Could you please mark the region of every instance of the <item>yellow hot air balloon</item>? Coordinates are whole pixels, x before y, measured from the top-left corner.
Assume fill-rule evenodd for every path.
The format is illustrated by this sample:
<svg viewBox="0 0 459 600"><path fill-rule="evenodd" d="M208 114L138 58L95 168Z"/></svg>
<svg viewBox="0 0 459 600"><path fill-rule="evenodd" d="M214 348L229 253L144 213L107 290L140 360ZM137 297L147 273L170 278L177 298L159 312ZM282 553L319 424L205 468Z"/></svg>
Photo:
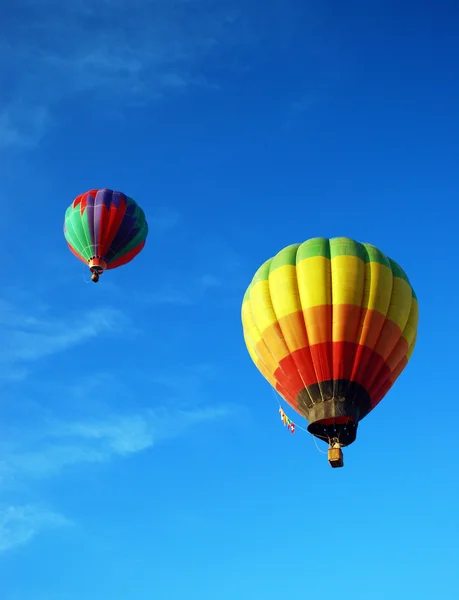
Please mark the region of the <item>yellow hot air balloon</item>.
<svg viewBox="0 0 459 600"><path fill-rule="evenodd" d="M244 296L242 307L243 334L248 351L257 368L291 407L307 419L309 433L329 443L329 461L332 466L343 466L342 448L355 442L358 424L384 397L408 363L415 346L418 322L418 305L416 296L406 274L399 265L372 245L341 238L315 238L286 247L259 268Z"/></svg>

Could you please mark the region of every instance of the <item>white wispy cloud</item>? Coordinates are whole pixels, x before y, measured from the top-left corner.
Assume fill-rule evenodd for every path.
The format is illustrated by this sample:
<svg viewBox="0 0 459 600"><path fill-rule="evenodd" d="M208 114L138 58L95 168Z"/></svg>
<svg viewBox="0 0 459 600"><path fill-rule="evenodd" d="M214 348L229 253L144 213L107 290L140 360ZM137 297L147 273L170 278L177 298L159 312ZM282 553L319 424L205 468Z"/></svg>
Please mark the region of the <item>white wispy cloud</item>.
<svg viewBox="0 0 459 600"><path fill-rule="evenodd" d="M60 352L77 345L102 333L118 328L124 321L124 316L122 312L113 308L101 308L82 314L78 319L55 319L49 318L25 320L21 326L11 327L3 324L3 336L5 346L0 350L0 361L8 362L23 361L33 361Z"/></svg>
<svg viewBox="0 0 459 600"><path fill-rule="evenodd" d="M71 520L59 513L35 506L28 501L33 490L46 481L63 477L66 473L87 468L88 464L102 468L104 464L117 460L127 460L142 452L148 451L164 441L184 436L194 428L210 423L223 422L235 414L235 407L224 404L218 405L192 404L189 398L193 391L193 375L200 385L212 375L211 365L196 365L189 369L184 369L184 379L180 380L187 390L187 401L180 401L180 386L173 386L174 378L162 376L155 383L164 397L173 401L174 410L164 406L154 409L138 407L136 389L121 377L108 372L101 372L95 377L83 374L72 381L58 381L34 383L32 398L25 397L19 404L7 396L9 420L0 419L0 498L4 501L0 506L0 552L25 544L46 529L69 524ZM154 378L148 377L141 384L151 384ZM5 502L13 493L15 502ZM18 504L17 498L23 498L23 504ZM128 405L132 411L125 411Z"/></svg>
<svg viewBox="0 0 459 600"><path fill-rule="evenodd" d="M2 343L0 347L0 377L17 380L28 374L28 366L35 361L66 350L81 344L102 334L113 332L122 332L129 324L128 318L121 310L107 306L57 316L45 305L40 304L40 299L36 297L30 306L20 306L20 293L16 302L0 298L0 323L2 338Z"/></svg>
<svg viewBox="0 0 459 600"><path fill-rule="evenodd" d="M71 420L52 419L44 423L38 428L13 435L7 432L3 434L2 447L2 457L0 461L0 481L3 486L27 480L32 480L56 475L69 467L91 463L104 463L118 457L127 457L148 449L161 442L182 435L190 428L211 421L216 421L229 416L233 413L232 407L223 405L171 411L165 409L151 410L128 414L112 413L102 417Z"/></svg>
<svg viewBox="0 0 459 600"><path fill-rule="evenodd" d="M206 423L222 421L233 414L233 406L201 404L206 381L213 376L212 365L192 365L180 369L180 375L160 375L155 383L169 405L177 407L173 410L158 408L153 410L143 408L130 378L124 378L122 373L98 372L96 377L83 371L72 381L62 380L54 373L48 381L42 372L40 377L20 382L36 368L37 361L83 344L101 335L132 332L132 325L127 315L118 309L106 305L89 311L68 312L68 308L52 308L38 292L4 286L0 299L0 328L2 335L0 350L0 383L8 382L2 395L2 418L0 422L0 497L4 503L0 510L0 550L5 551L26 543L43 530L69 523L61 513L30 505L30 493L46 480L63 476L68 470L83 469L91 464L101 468L103 464L119 459L127 459L147 450L166 440L184 435L192 429ZM208 274L196 279L197 286L212 287L218 283ZM146 378L150 385L156 378L150 372ZM14 493L14 501L7 502ZM132 412L125 412L128 405Z"/></svg>
<svg viewBox="0 0 459 600"><path fill-rule="evenodd" d="M179 92L190 86L208 84L200 69L206 58L212 55L218 45L236 43L237 37L232 31L234 20L229 9L220 3L206 0L80 0L73 2L45 0L38 5L28 0L18 1L0 10L0 82L4 81L0 98L0 145L4 147L22 146L29 147L39 142L52 122L52 115L59 103L83 94L91 94L90 105L104 104L104 113L117 112L125 105L146 104L170 91Z"/></svg>
<svg viewBox="0 0 459 600"><path fill-rule="evenodd" d="M0 552L4 552L27 543L44 530L59 527L71 525L70 521L62 515L47 509L32 505L0 505Z"/></svg>

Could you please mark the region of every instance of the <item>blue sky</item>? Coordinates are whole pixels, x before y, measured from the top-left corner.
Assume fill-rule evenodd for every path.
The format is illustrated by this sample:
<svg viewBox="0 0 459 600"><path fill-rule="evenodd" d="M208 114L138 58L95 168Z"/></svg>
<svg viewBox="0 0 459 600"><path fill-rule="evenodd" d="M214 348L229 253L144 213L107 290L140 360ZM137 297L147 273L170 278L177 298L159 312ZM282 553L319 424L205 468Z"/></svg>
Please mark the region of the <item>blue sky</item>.
<svg viewBox="0 0 459 600"><path fill-rule="evenodd" d="M457 265L459 98L458 6L453 2L239 0L42 0L20 0L0 6L0 173L2 214L0 236L4 273L0 294L0 576L2 600L271 600L339 594L341 600L453 599L457 588L458 482L456 424L459 414L453 374L457 366ZM247 356L241 332L239 303L256 268L285 245L321 236L345 235L377 245L403 266L417 292L420 305L419 341L411 363L381 405L361 424L357 442L345 451L346 467L335 472L307 434L290 435L280 422L274 396ZM93 187L117 188L134 197L146 211L151 231L144 251L128 266L105 274L97 287L90 283L85 267L68 252L62 233L64 211L75 196Z"/></svg>

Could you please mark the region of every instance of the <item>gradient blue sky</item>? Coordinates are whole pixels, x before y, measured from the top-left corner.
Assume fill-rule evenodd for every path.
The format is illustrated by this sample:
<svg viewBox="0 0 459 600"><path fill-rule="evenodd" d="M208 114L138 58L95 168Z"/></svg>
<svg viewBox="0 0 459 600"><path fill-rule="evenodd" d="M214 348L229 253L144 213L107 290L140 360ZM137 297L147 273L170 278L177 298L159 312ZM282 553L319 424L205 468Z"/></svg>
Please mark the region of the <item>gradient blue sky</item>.
<svg viewBox="0 0 459 600"><path fill-rule="evenodd" d="M458 474L456 428L459 414L454 372L457 366L459 95L458 2L259 0L17 0L0 6L0 242L4 273L0 291L0 593L2 600L269 600L332 596L343 600L454 599L458 590ZM241 333L239 302L257 266L285 245L316 236L345 235L377 245L406 268L420 300L419 342L410 365L381 405L361 424L357 443L345 451L346 468L334 472L307 434L290 435L280 422L274 396L247 356ZM144 252L129 266L105 274L97 287L88 282L87 269L68 252L62 233L64 210L76 195L92 187L113 187L135 197L148 214L150 233Z"/></svg>

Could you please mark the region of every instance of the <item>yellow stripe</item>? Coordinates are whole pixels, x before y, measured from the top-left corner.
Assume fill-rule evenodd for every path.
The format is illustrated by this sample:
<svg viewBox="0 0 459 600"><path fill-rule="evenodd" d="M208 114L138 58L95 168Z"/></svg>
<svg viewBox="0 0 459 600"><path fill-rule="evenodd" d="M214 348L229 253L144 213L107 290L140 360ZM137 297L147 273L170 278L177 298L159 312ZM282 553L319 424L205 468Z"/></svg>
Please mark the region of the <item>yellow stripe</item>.
<svg viewBox="0 0 459 600"><path fill-rule="evenodd" d="M301 305L298 288L296 269L295 265L285 265L274 270L269 276L269 288L271 296L271 300L278 320L288 315L301 311Z"/></svg>
<svg viewBox="0 0 459 600"><path fill-rule="evenodd" d="M416 344L417 338L417 333L407 352L406 356L408 361L409 361L412 355Z"/></svg>
<svg viewBox="0 0 459 600"><path fill-rule="evenodd" d="M362 306L376 311L386 316L390 303L392 288L392 271L388 267L377 262L370 262L365 265L365 273L364 292L362 302Z"/></svg>
<svg viewBox="0 0 459 600"><path fill-rule="evenodd" d="M243 334L247 349L251 357L258 369L264 373L274 373L278 367L278 363L272 354L271 350L266 344L254 321L249 302L246 302L247 305L244 310L243 329Z"/></svg>
<svg viewBox="0 0 459 600"><path fill-rule="evenodd" d="M254 363L257 364L258 360L258 357L256 353L253 345L252 342L246 333L246 331L243 332L244 336L244 340L249 354Z"/></svg>
<svg viewBox="0 0 459 600"><path fill-rule="evenodd" d="M331 272L333 305L338 304L351 304L357 306L361 306L363 294L365 271L365 263L359 257L340 255L331 259Z"/></svg>
<svg viewBox="0 0 459 600"><path fill-rule="evenodd" d="M261 359L252 345L250 339L244 334L244 338L248 352L252 360L257 368L260 372L268 381L271 385L276 386L276 380L266 365Z"/></svg>
<svg viewBox="0 0 459 600"><path fill-rule="evenodd" d="M401 331L404 331L406 325L410 314L412 302L412 290L410 284L398 277L394 277L390 304L386 319L393 321L399 327Z"/></svg>
<svg viewBox="0 0 459 600"><path fill-rule="evenodd" d="M302 309L305 310L315 306L324 305L330 305L332 300L331 295L331 284L330 261L327 257L311 257L300 261L297 266L297 277Z"/></svg>
<svg viewBox="0 0 459 600"><path fill-rule="evenodd" d="M250 302L253 316L258 329L262 332L270 326L277 322L277 318L273 308L270 296L269 281L263 280L255 284L252 288L250 294Z"/></svg>
<svg viewBox="0 0 459 600"><path fill-rule="evenodd" d="M251 344L255 347L258 342L263 338L255 322L252 311L250 301L246 300L242 306L242 318L243 328L250 340Z"/></svg>
<svg viewBox="0 0 459 600"><path fill-rule="evenodd" d="M418 320L419 316L417 300L413 296L411 307L411 309L407 323L403 331L403 338L407 341L410 346L415 338L418 324Z"/></svg>
<svg viewBox="0 0 459 600"><path fill-rule="evenodd" d="M285 265L274 270L269 277L269 284L272 302L285 343L291 353L297 350L304 348L308 345L308 340L299 294L296 273L296 267L293 265Z"/></svg>
<svg viewBox="0 0 459 600"><path fill-rule="evenodd" d="M255 284L251 289L249 300L249 310L246 309L244 313L244 321L247 328L249 337L253 340L255 349L258 355L262 357L264 361L268 365L272 365L273 361L278 365L290 352L285 339L282 333L272 305L269 289L269 282L264 280ZM271 356L264 356L268 351Z"/></svg>
<svg viewBox="0 0 459 600"><path fill-rule="evenodd" d="M277 381L274 376L270 373L262 361L257 363L255 363L259 371L271 385L275 388L276 388Z"/></svg>

